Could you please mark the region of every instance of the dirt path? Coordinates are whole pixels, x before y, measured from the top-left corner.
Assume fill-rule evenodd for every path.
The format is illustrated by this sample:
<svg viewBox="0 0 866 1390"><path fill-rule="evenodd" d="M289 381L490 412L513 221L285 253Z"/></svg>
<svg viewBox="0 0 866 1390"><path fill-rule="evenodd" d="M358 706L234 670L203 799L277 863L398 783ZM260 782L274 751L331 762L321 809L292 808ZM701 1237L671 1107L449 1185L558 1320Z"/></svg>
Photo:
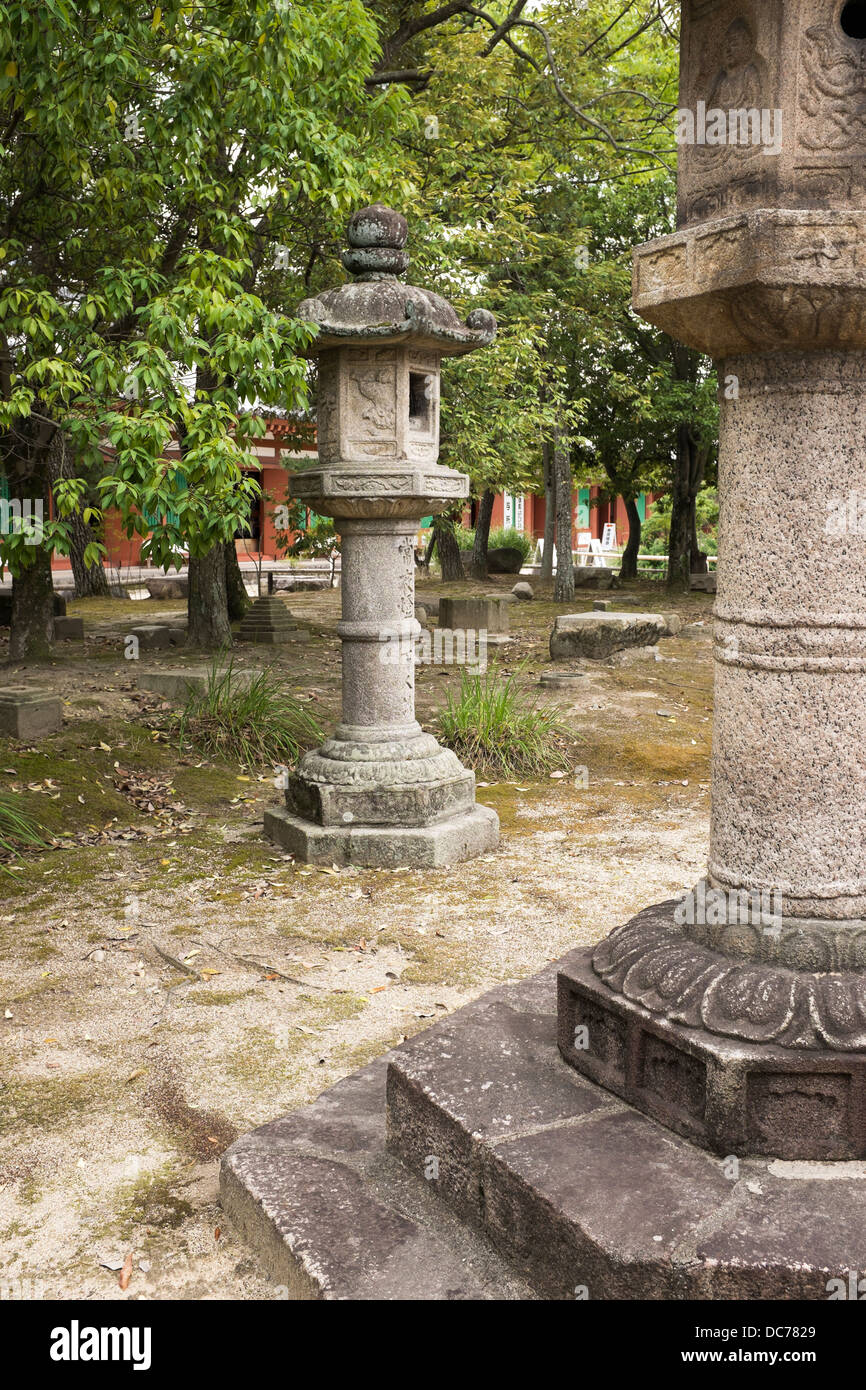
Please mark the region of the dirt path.
<svg viewBox="0 0 866 1390"><path fill-rule="evenodd" d="M270 772L184 758L151 727L160 702L136 692L134 664L122 660L124 628L178 604L70 604L89 625L86 653L71 644L37 680L60 691L66 703L64 731L33 750L0 739L0 786L13 789L65 847L26 860L22 872L2 876L0 922L0 1287L88 1298L279 1298L246 1248L223 1226L218 1200L218 1157L235 1135L308 1101L348 1072L496 983L521 977L578 944L593 942L637 909L694 883L706 857L711 688L710 638L664 642L664 661L626 669L598 667L556 706L579 740L589 785L570 777L479 787L478 798L497 808L503 827L501 850L476 862L437 872L323 871L295 864L261 837L262 807L277 799ZM326 727L337 713L339 676L337 593L293 594L291 609L314 633L304 650L236 649L240 664L276 663ZM500 660L535 696L555 607L539 601L514 607L515 642ZM422 668L418 683L418 717L428 722L458 677L451 669ZM671 606L656 589L628 591L642 606L709 623L710 598L699 594ZM118 1269L131 1251L134 1269L127 1291L120 1290ZM158 653L148 666L185 660L174 653Z"/></svg>

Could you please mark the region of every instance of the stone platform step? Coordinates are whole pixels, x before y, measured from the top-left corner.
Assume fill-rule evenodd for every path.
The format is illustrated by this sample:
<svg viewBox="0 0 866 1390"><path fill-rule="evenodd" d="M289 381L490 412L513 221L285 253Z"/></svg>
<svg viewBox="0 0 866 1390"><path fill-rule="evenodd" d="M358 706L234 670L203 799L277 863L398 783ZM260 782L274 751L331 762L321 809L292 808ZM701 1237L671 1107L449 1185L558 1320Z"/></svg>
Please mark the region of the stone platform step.
<svg viewBox="0 0 866 1390"><path fill-rule="evenodd" d="M385 1148L385 1089L386 1057L337 1084L311 1106L244 1136L224 1155L221 1178L222 1201L227 1217L256 1250L268 1274L291 1298L337 1300L444 1300L531 1299L534 1293L509 1268L487 1241L441 1207L428 1182L414 1177Z"/></svg>
<svg viewBox="0 0 866 1390"><path fill-rule="evenodd" d="M575 964L577 951L522 984L497 988L327 1092L310 1108L272 1123L239 1140L223 1158L222 1190L226 1214L252 1242L272 1276L296 1297L363 1299L771 1299L827 1299L828 1285L866 1267L866 1164L780 1163L769 1159L716 1157L646 1117L566 1066L556 1050L556 982L559 968Z"/></svg>

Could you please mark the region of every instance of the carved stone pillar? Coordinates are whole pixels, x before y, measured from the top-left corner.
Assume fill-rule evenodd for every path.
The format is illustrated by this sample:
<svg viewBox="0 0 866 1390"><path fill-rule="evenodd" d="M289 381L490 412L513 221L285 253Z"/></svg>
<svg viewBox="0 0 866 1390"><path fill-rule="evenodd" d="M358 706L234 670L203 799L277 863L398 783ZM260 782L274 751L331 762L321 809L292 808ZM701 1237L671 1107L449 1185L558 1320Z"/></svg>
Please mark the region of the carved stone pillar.
<svg viewBox="0 0 866 1390"><path fill-rule="evenodd" d="M490 850L498 843L498 819L491 809L475 804L474 775L417 724L414 712L415 639L421 628L414 616L414 543L422 516L449 508L469 491L468 478L438 463L440 357L470 351L492 341L496 322L488 312L475 309L464 325L444 298L397 279L407 265L405 218L377 204L354 215L349 227L350 249L343 258L355 281L302 303L298 313L320 325L314 349L319 359L318 464L293 479L293 491L318 513L333 516L341 536L343 613L337 629L343 645L343 705L341 722L320 749L306 755L289 781L285 810L266 811L265 832L298 857L316 863L349 863L377 867L444 865Z"/></svg>
<svg viewBox="0 0 866 1390"><path fill-rule="evenodd" d="M634 305L645 318L716 359L720 378L720 503L711 843L707 878L685 904L659 904L617 930L560 981L560 1048L569 1063L664 1123L723 1153L766 1153L789 1158L862 1158L866 1153L866 426L866 4L829 0L691 0L683 6L680 129L693 141L680 152L679 231L635 252Z"/></svg>

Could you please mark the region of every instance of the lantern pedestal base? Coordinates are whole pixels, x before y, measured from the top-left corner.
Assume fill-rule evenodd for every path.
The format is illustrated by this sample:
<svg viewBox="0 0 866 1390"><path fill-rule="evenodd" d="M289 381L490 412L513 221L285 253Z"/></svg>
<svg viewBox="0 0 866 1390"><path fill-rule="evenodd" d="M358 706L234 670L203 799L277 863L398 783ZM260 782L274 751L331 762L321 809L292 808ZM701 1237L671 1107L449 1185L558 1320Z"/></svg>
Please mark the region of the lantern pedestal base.
<svg viewBox="0 0 866 1390"><path fill-rule="evenodd" d="M559 977L558 1038L561 1056L581 1074L665 1126L720 1155L767 1155L786 1160L841 1161L866 1159L866 1051L833 1046L820 1038L833 1023L852 1022L840 1007L845 981L860 977L817 974L724 955L688 938L672 921L676 904L670 901L644 911L591 950L572 954Z"/></svg>
<svg viewBox="0 0 866 1390"><path fill-rule="evenodd" d="M499 820L493 809L480 805L429 825L415 826L375 825L323 826L302 818L284 809L265 810L264 827L266 836L300 860L312 864L386 868L437 868L460 862L497 848L499 840Z"/></svg>

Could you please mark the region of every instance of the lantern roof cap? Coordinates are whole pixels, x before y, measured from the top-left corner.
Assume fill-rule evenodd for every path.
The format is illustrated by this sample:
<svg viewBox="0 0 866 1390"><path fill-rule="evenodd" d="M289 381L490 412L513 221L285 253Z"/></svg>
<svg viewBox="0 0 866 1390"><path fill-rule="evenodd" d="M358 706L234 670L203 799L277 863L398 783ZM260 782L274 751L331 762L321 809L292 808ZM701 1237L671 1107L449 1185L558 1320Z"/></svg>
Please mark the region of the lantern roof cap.
<svg viewBox="0 0 866 1390"><path fill-rule="evenodd" d="M354 280L301 302L296 315L318 324L318 333L307 352L317 356L323 349L346 345L386 345L411 341L413 346L431 348L445 355L462 354L491 343L497 325L493 314L483 309L472 310L463 324L450 302L433 291L402 283L398 277L408 268L409 258L404 249L408 234L408 223L401 214L378 203L355 212L346 230L350 248L342 254L343 265L353 274Z"/></svg>

